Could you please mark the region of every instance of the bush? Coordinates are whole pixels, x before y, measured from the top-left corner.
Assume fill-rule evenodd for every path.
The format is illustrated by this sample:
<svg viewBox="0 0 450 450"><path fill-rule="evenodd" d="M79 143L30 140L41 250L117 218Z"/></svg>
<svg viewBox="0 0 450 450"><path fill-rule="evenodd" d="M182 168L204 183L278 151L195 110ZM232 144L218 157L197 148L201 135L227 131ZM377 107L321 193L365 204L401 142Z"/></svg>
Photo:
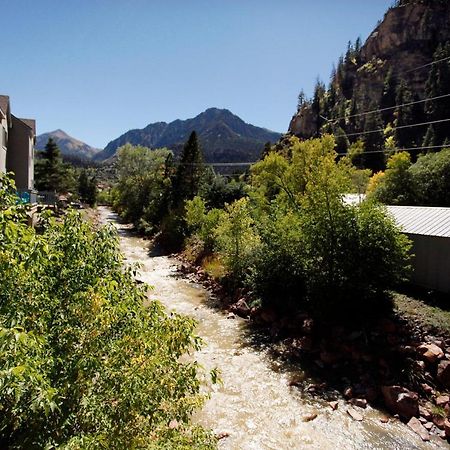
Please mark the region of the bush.
<svg viewBox="0 0 450 450"><path fill-rule="evenodd" d="M214 440L208 432L189 424L191 413L202 404L197 363L179 357L199 347L201 341L193 334L194 320L172 313L169 317L160 302L152 301L144 308L147 288L135 284L132 269L124 269L116 232L112 227L95 228L73 211L59 221L50 218L46 220L41 235L27 226L23 210L9 192L14 188L3 176L0 181L0 359L0 443L2 448L122 449L127 448L214 448Z"/></svg>

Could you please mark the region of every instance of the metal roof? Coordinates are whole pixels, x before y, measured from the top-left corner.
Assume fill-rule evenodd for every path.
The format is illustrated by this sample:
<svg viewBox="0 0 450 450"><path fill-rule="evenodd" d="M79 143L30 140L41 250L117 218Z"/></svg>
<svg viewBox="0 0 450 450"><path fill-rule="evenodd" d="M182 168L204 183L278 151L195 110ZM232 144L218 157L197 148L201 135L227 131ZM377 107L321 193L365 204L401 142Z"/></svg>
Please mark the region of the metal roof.
<svg viewBox="0 0 450 450"><path fill-rule="evenodd" d="M401 226L403 232L409 234L445 237L450 237L450 208L438 207L406 206L387 206L388 211L392 214L397 223Z"/></svg>

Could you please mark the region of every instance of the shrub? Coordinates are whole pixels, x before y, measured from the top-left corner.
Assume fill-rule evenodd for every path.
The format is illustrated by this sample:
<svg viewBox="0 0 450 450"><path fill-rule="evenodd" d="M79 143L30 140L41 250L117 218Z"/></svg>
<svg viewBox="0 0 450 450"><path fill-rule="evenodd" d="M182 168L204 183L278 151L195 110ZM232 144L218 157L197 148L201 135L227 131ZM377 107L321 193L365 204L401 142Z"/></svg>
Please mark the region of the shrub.
<svg viewBox="0 0 450 450"><path fill-rule="evenodd" d="M0 443L2 448L122 449L127 448L213 448L214 440L209 433L190 424L190 415L202 402L197 363L181 356L199 347L200 341L193 333L195 324L193 320L177 314L167 315L162 305L154 300L143 306L147 298L147 288L134 283L133 269L124 269L118 247L118 237L112 227L95 228L73 211L58 221L52 218L46 220L41 234L26 226L23 210L8 191L12 186L6 178L0 178L0 356Z"/></svg>

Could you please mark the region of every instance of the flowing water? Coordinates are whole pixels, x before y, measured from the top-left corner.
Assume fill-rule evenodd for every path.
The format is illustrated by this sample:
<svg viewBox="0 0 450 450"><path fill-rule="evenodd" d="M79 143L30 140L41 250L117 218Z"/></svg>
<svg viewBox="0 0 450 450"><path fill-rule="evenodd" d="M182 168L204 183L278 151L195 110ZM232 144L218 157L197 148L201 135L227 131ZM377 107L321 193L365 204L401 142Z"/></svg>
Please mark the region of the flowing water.
<svg viewBox="0 0 450 450"><path fill-rule="evenodd" d="M180 276L177 272L177 260L166 256L149 256L148 242L131 234L129 226L119 224L117 216L108 209L101 206L99 210L102 223L111 222L119 229L121 247L128 263L140 263L142 267L138 278L154 287L152 297L160 300L168 309L194 317L198 321L197 334L203 338L205 345L194 357L208 370L217 367L220 371L223 384L214 386L212 394L202 410L195 415L194 421L218 432L230 434L219 441L219 448L236 450L271 449L277 450L288 449L421 449L450 448L447 444L438 439L425 443L405 425L394 419L385 424L379 421L384 414L372 408L358 409L364 420L360 422L353 420L347 413L348 405L341 399L335 412L326 403L303 394L298 388L289 386L289 380L304 374L301 368L293 365L287 366L271 357L268 349L263 343L255 345L259 338L248 330L246 321L241 319L227 319L227 315L214 307L207 291L200 286ZM317 414L317 418L308 422L303 421L309 414Z"/></svg>

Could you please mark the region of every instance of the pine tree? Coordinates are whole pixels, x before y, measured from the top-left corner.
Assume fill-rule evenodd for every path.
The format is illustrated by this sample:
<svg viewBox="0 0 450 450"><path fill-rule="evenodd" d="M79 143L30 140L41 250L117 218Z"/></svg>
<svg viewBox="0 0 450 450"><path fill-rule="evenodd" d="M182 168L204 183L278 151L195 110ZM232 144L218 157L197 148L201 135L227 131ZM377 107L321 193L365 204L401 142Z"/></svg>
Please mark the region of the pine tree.
<svg viewBox="0 0 450 450"><path fill-rule="evenodd" d="M204 170L202 154L198 143L196 131L193 131L190 136L183 149L177 171L175 177L173 187L174 185L174 205L179 206L187 200L191 200L198 192L202 176Z"/></svg>
<svg viewBox="0 0 450 450"><path fill-rule="evenodd" d="M380 112L366 115L364 130L367 133L363 135L364 148L363 159L364 168L369 168L376 172L384 169L385 164L384 145L383 123ZM372 103L370 106L370 110L376 110L376 104Z"/></svg>
<svg viewBox="0 0 450 450"><path fill-rule="evenodd" d="M402 127L413 124L413 110L411 105L406 106L397 106L395 110L395 127ZM400 148L407 148L412 146L414 142L414 133L411 128L397 128L395 131L395 139ZM413 102L412 94L405 80L401 80L398 86L396 94L396 105L402 105Z"/></svg>
<svg viewBox="0 0 450 450"><path fill-rule="evenodd" d="M380 106L381 109L390 108L394 107L396 104L396 100L397 80L393 73L392 68L390 68L385 78ZM393 122L394 109L390 109L382 112L383 121L385 125L390 122Z"/></svg>
<svg viewBox="0 0 450 450"><path fill-rule="evenodd" d="M60 192L63 186L64 171L64 167L60 151L55 141L51 138L49 138L44 151L41 153L40 158L36 161L35 174L35 183L38 190Z"/></svg>
<svg viewBox="0 0 450 450"><path fill-rule="evenodd" d="M442 61L440 60L450 57L450 42L445 45L439 45L434 55L434 61L441 61L432 65L426 85L426 94L427 98L432 98L448 94L450 83L450 59ZM426 117L427 121L434 121L447 119L450 108L450 97L427 101L425 107ZM450 126L448 122L434 124L433 130L434 134L433 145L442 145L446 138L450 137ZM430 137L431 131L428 130L424 141L430 142Z"/></svg>

